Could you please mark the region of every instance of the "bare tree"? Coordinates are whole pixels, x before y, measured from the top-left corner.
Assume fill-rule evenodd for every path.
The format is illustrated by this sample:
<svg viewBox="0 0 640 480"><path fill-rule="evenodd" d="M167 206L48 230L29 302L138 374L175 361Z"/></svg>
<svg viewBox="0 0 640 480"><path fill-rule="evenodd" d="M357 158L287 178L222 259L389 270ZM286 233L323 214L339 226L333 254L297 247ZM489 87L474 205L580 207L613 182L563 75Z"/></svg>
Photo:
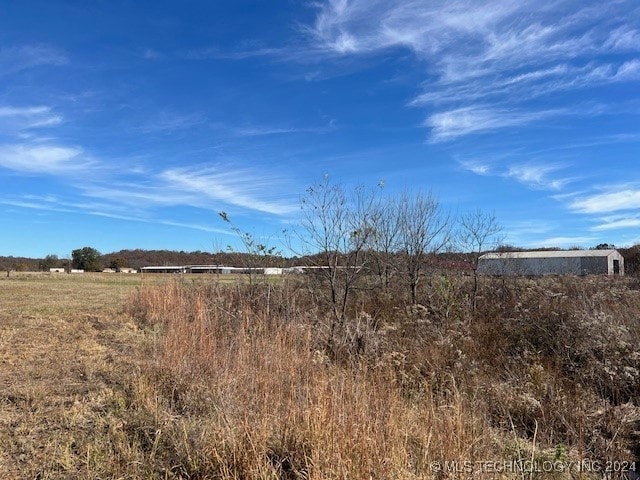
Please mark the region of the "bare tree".
<svg viewBox="0 0 640 480"><path fill-rule="evenodd" d="M398 269L397 253L400 248L400 237L398 200L393 197L387 197L377 202L373 214L374 230L370 242L373 268L378 277L379 283L383 290L387 291L392 278Z"/></svg>
<svg viewBox="0 0 640 480"><path fill-rule="evenodd" d="M443 213L439 203L431 192L425 193L419 192L413 195L403 194L398 203L398 220L400 248L404 258L404 266L409 286L412 304L417 302L417 290L421 275L427 255L442 251L449 241L451 228L449 216Z"/></svg>
<svg viewBox="0 0 640 480"><path fill-rule="evenodd" d="M502 229L493 213L488 213L478 209L461 216L458 222L458 232L456 236L456 240L461 250L469 255L469 260L473 273L473 286L471 304L472 311L476 311L477 306L478 278L478 270L479 258L485 250L494 248L500 243L501 239L500 234Z"/></svg>
<svg viewBox="0 0 640 480"><path fill-rule="evenodd" d="M341 185L332 184L326 176L324 181L309 187L301 201L303 215L300 239L307 254L312 254L316 275L325 280L328 287L333 319L330 328L329 342L333 342L336 327L344 325L353 291L357 283L363 274L365 251L374 231L375 204L377 196L374 191L360 187L347 194Z"/></svg>

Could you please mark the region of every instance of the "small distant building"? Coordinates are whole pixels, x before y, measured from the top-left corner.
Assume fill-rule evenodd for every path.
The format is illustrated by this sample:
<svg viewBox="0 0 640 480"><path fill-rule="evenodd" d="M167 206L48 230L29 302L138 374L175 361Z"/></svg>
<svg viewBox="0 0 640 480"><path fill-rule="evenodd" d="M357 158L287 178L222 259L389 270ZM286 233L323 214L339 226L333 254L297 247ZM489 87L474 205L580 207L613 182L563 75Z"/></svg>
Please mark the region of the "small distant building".
<svg viewBox="0 0 640 480"><path fill-rule="evenodd" d="M71 269L70 272L70 273L74 274L72 273L85 273L85 270L83 269Z"/></svg>
<svg viewBox="0 0 640 480"><path fill-rule="evenodd" d="M50 268L49 271L51 273L65 273L65 268L61 267L52 267L54 268Z"/></svg>
<svg viewBox="0 0 640 480"><path fill-rule="evenodd" d="M253 267L237 267L218 265L189 265L175 266L166 265L162 266L145 266L140 269L140 273L166 273L189 274L259 274L265 273L263 268ZM281 271L278 273L282 273L282 269L275 269ZM273 272L269 274L277 274Z"/></svg>
<svg viewBox="0 0 640 480"><path fill-rule="evenodd" d="M138 273L137 269L125 267L123 268L116 269L112 268L104 268L101 273L125 273L129 274L134 273Z"/></svg>
<svg viewBox="0 0 640 480"><path fill-rule="evenodd" d="M553 275L624 275L624 258L615 248L605 250L580 250L558 251L537 251L488 253L479 257L478 272L485 275L528 276Z"/></svg>
<svg viewBox="0 0 640 480"><path fill-rule="evenodd" d="M187 268L189 267L183 266L170 266L166 265L164 266L147 266L140 269L142 273L187 273Z"/></svg>
<svg viewBox="0 0 640 480"><path fill-rule="evenodd" d="M282 268L266 267L268 268L264 268L264 274L267 275L282 275L283 273L283 268Z"/></svg>
<svg viewBox="0 0 640 480"><path fill-rule="evenodd" d="M185 267L187 269L187 273L192 273L197 274L195 273L213 274L230 273L229 267L225 267L221 265L190 265Z"/></svg>
<svg viewBox="0 0 640 480"><path fill-rule="evenodd" d="M292 267L285 268L284 267L283 272L289 274L304 274L305 272L305 268L307 267L301 266L294 266Z"/></svg>
<svg viewBox="0 0 640 480"><path fill-rule="evenodd" d="M165 274L169 273L184 274L217 274L225 275L230 274L281 275L291 273L305 273L327 268L329 267L316 266L312 267L304 266L296 266L287 268L275 267L240 267L217 265L187 265L177 266L166 265L162 266L146 266L139 269L140 273L150 273ZM121 272L126 269L120 269Z"/></svg>

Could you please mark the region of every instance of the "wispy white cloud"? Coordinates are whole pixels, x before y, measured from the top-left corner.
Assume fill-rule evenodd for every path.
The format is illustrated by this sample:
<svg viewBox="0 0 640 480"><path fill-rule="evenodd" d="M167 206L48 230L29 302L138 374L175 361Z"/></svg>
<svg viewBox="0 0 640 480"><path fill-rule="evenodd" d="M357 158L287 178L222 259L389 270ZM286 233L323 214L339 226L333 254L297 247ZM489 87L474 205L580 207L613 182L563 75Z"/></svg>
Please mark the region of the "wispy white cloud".
<svg viewBox="0 0 640 480"><path fill-rule="evenodd" d="M190 222L185 222L151 216L145 211L141 211L121 210L117 205L80 202L63 201L55 197L39 197L26 195L21 198L0 198L0 204L32 210L47 212L69 213L101 217L149 224L164 225L226 235L231 234L227 229L216 228L209 225Z"/></svg>
<svg viewBox="0 0 640 480"><path fill-rule="evenodd" d="M61 116L53 112L51 108L47 106L32 106L26 107L4 106L0 106L0 132L5 133L15 133L25 130L52 126L60 124L63 120Z"/></svg>
<svg viewBox="0 0 640 480"><path fill-rule="evenodd" d="M572 112L578 115L597 115L607 112L607 106L597 112L585 112L583 108L569 105L551 109L532 109L526 102L558 92L640 79L640 60L629 56L640 53L639 28L628 20L640 15L640 7L632 0L619 0L603 6L585 5L575 0L564 0L543 4L530 0L482 0L470 3L463 0L322 0L315 3L316 13L314 21L300 28L309 41L281 47L247 44L235 51L211 46L184 52L183 56L193 59L243 59L257 57L267 57L307 63L328 58L344 59L383 53L396 49L409 50L425 67L423 91L408 104L429 108L430 112L424 123L431 131L430 141L436 142L451 141L470 134L485 134L501 129L527 126L538 121ZM264 135L292 132L288 127L271 129L247 128L243 135Z"/></svg>
<svg viewBox="0 0 640 480"><path fill-rule="evenodd" d="M68 208L60 207L47 203L39 202L35 200L26 199L4 198L0 198L0 204L5 205L34 210L49 211L61 212L66 213L70 213L74 211Z"/></svg>
<svg viewBox="0 0 640 480"><path fill-rule="evenodd" d="M177 56L190 60L242 60L263 57L268 57L286 60L301 60L310 52L300 47L279 47L247 46L241 47L235 50L224 49L215 45L191 49L187 51L180 52Z"/></svg>
<svg viewBox="0 0 640 480"><path fill-rule="evenodd" d="M511 179L535 189L552 190L561 190L567 185L576 180L575 177L560 176L556 173L566 169L567 165L556 163L550 163L542 161L531 161L524 163L514 163L508 164L509 160L502 159L500 164L477 161L460 161L459 163L462 168L478 175L485 176L496 176ZM575 198L575 193L570 194L557 194L552 197L560 201L563 196L569 198Z"/></svg>
<svg viewBox="0 0 640 480"><path fill-rule="evenodd" d="M623 215L607 216L600 219L600 223L592 228L593 231L601 231L621 229L640 228L640 215L636 214L630 214L628 215Z"/></svg>
<svg viewBox="0 0 640 480"><path fill-rule="evenodd" d="M292 127L279 127L257 126L249 126L245 127L232 128L232 132L236 135L241 136L263 136L284 134L297 132L300 131Z"/></svg>
<svg viewBox="0 0 640 480"><path fill-rule="evenodd" d="M332 121L324 126L253 126L251 125L235 127L230 127L230 132L234 135L244 137L263 136L289 134L300 133L310 133L323 134L328 133L336 129L334 122Z"/></svg>
<svg viewBox="0 0 640 480"><path fill-rule="evenodd" d="M405 1L401 0L329 0L321 4L314 24L310 31L320 46L338 53L366 53L394 47L406 47L425 55L443 51L451 44L452 39L446 37L455 32L458 37L466 40L482 32L490 31L490 26L496 24L513 12L517 3L511 1L501 2L493 1L471 4L459 1L435 2L424 0Z"/></svg>
<svg viewBox="0 0 640 480"><path fill-rule="evenodd" d="M264 172L247 169L232 170L222 167L217 168L192 169L170 169L163 172L160 177L168 184L199 196L241 207L257 211L279 215L290 213L296 209L295 205L285 201L274 200L274 193L278 191L278 179Z"/></svg>
<svg viewBox="0 0 640 480"><path fill-rule="evenodd" d="M640 50L640 31L634 19L640 16L640 5L631 0L622 0L604 5L585 5L573 0L563 0L543 4L529 0L484 0L470 3L462 0L439 1L425 0L327 0L320 3L315 21L308 30L316 48L338 56L368 55L394 48L403 48L413 52L425 65L424 92L418 95L411 104L437 108L424 124L432 129L432 141L448 141L473 133L484 133L504 128L527 125L536 120L563 114L564 108L541 111L532 110L524 102L557 92L640 79L640 61L634 57Z"/></svg>
<svg viewBox="0 0 640 480"><path fill-rule="evenodd" d="M491 174L492 170L492 166L486 163L478 161L461 161L459 163L462 168L475 174L483 176Z"/></svg>
<svg viewBox="0 0 640 480"><path fill-rule="evenodd" d="M587 245L594 244L592 243L598 239L594 236L556 236L535 241L532 245L538 248L544 248L555 247L560 248L583 247Z"/></svg>
<svg viewBox="0 0 640 480"><path fill-rule="evenodd" d="M0 197L0 204L8 205L35 210L78 214L78 213L102 216L113 216L114 218L133 219L132 215L134 212L130 209L125 209L113 204L94 202L65 200L57 196L51 195L31 195L28 194L19 196L10 196ZM124 217L124 213L130 214Z"/></svg>
<svg viewBox="0 0 640 480"><path fill-rule="evenodd" d="M181 222L172 220L162 219L157 220L149 221L149 223L156 223L175 227L184 228L189 228L189 229L225 235L235 235L235 233L225 229L212 227L208 225L199 224L191 222Z"/></svg>
<svg viewBox="0 0 640 480"><path fill-rule="evenodd" d="M5 106L0 108L0 117L30 117L35 115L48 114L51 110L47 107L40 106L36 107L11 107Z"/></svg>
<svg viewBox="0 0 640 480"><path fill-rule="evenodd" d="M617 70L615 74L612 78L614 80L636 80L640 79L640 59L633 59L622 64Z"/></svg>
<svg viewBox="0 0 640 480"><path fill-rule="evenodd" d="M50 145L10 144L12 145L0 145L0 166L18 172L43 174L60 174L79 173L95 163L87 158L81 148L64 146Z"/></svg>
<svg viewBox="0 0 640 480"><path fill-rule="evenodd" d="M618 189L609 191L605 193L599 193L591 195L583 196L573 200L569 205L570 209L576 212L589 214L600 213L606 213L624 210L636 209L640 208L640 189L627 186L623 186Z"/></svg>
<svg viewBox="0 0 640 480"><path fill-rule="evenodd" d="M99 199L110 204L145 210L151 210L163 207L189 207L213 211L221 209L237 208L276 215L285 215L295 210L297 206L286 196L277 192L286 189L285 182L273 174L250 169L235 169L220 165L214 168L210 167L171 168L157 173L146 173L145 177L136 182L113 181L109 183L89 183L81 187L84 196Z"/></svg>
<svg viewBox="0 0 640 480"><path fill-rule="evenodd" d="M504 176L508 178L512 178L531 187L536 188L555 190L559 190L572 180L569 178L551 178L551 174L565 167L559 165L539 164L524 164L522 165L514 165L510 166Z"/></svg>
<svg viewBox="0 0 640 480"><path fill-rule="evenodd" d="M525 125L544 118L564 113L561 109L537 111L518 111L500 110L482 106L471 106L433 114L425 121L425 125L431 128L431 140L437 142L451 139L469 134L508 127Z"/></svg>
<svg viewBox="0 0 640 480"><path fill-rule="evenodd" d="M566 235L567 228L556 220L541 220L534 217L524 221L513 221L509 222L505 225L507 233L506 243L528 248L561 248L586 247L601 241L596 234L584 234L581 232L576 235ZM557 232L563 232L558 235Z"/></svg>
<svg viewBox="0 0 640 480"><path fill-rule="evenodd" d="M611 31L604 45L605 48L617 51L623 51L627 50L632 51L638 51L640 47L640 32L639 30L628 25L623 25Z"/></svg>
<svg viewBox="0 0 640 480"><path fill-rule="evenodd" d="M144 216L137 216L117 214L103 211L94 210L92 211L84 211L85 214L128 221L139 222L158 225L164 225L201 231L220 234L229 235L229 231L224 229L216 228L206 225L190 222L181 222L167 219Z"/></svg>
<svg viewBox="0 0 640 480"><path fill-rule="evenodd" d="M67 54L63 51L52 46L44 44L35 44L31 45L24 45L0 48L0 76L5 76L17 73L30 68L41 66L59 66L67 64L69 60Z"/></svg>
<svg viewBox="0 0 640 480"><path fill-rule="evenodd" d="M96 183L81 186L84 196L99 199L111 204L146 210L157 207L188 206L203 208L207 206L206 200L190 192L186 192L181 189L158 180L157 176L148 176L137 183L130 183L123 181L115 181L110 184Z"/></svg>
<svg viewBox="0 0 640 480"><path fill-rule="evenodd" d="M163 54L157 50L151 48L147 48L141 53L142 58L143 58L147 60L158 60L162 58L163 58Z"/></svg>
<svg viewBox="0 0 640 480"><path fill-rule="evenodd" d="M576 54L583 54L632 46L634 30L626 27L628 9L637 10L631 1L617 2L624 5L616 9L584 6L566 0L543 5L530 0L510 1L485 0L472 3L459 0L445 1L418 0L329 0L321 3L311 32L318 43L325 48L345 53L340 39L346 35L351 38L350 44L358 46L346 51L363 53L395 47L406 47L436 63L446 80L453 81L496 70L509 70L532 59L538 64L557 58L575 58ZM611 24L617 21L621 25L610 34Z"/></svg>
<svg viewBox="0 0 640 480"><path fill-rule="evenodd" d="M501 104L509 101L517 103L534 99L552 93L623 82L640 80L639 61L635 59L614 63L597 63L591 61L583 65L557 64L551 67L541 66L537 69L533 68L522 73L509 73L489 79L484 77L448 84L435 84L408 103L412 106L445 105L453 103L465 103L490 100Z"/></svg>

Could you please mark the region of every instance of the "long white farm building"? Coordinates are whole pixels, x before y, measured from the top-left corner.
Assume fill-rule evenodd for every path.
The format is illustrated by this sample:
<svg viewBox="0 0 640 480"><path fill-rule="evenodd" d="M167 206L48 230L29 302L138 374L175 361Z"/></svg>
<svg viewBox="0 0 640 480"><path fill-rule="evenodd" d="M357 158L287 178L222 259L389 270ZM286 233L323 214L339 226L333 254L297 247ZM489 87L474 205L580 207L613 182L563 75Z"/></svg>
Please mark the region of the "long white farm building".
<svg viewBox="0 0 640 480"><path fill-rule="evenodd" d="M143 273L196 273L201 274L205 273L212 274L229 274L233 273L242 274L255 273L253 274L278 275L286 273L300 273L294 267L290 268L256 267L238 267L218 265L189 265L173 266L166 265L162 266L146 266L139 269Z"/></svg>
<svg viewBox="0 0 640 480"><path fill-rule="evenodd" d="M478 272L482 274L493 275L520 275L527 276L550 275L586 275L590 274L607 275L624 275L624 258L615 248L605 250L580 250L558 251L535 251L488 253L479 257Z"/></svg>

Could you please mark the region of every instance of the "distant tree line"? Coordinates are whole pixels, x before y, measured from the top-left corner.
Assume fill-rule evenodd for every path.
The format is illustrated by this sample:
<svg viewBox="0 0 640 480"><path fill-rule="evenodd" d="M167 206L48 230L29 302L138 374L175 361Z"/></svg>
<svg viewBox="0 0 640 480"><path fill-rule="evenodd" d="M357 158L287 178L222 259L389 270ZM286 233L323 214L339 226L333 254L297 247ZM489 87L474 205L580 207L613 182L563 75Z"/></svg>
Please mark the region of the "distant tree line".
<svg viewBox="0 0 640 480"><path fill-rule="evenodd" d="M273 256L269 258L262 257L251 259L243 259L251 255L241 252L219 252L156 250L129 249L103 254L91 247L83 247L75 250L77 259L75 263L73 254L66 258L54 254L50 254L41 259L24 257L0 256L0 271L47 271L51 268L77 268L89 271L101 271L105 268L111 268L116 270L120 268L131 268L138 269L145 266L156 265L206 265L215 264L233 266L240 264L258 264L265 267L280 267L298 264L298 258L286 258L279 256Z"/></svg>
<svg viewBox="0 0 640 480"><path fill-rule="evenodd" d="M298 265L317 265L320 260L318 255L248 259L239 264L238 259L250 256L241 252L222 252L214 253L199 251L188 252L184 251L131 249L99 255L98 260L100 268L131 268L138 269L144 266L155 265L203 265L214 264L234 266L241 264L251 264L262 263L262 266L283 267ZM41 259L25 257L0 256L0 271L47 271L51 268L69 268L70 258L60 258L53 253ZM425 261L426 268L436 268L442 270L469 270L470 264L474 261L473 256L468 252L446 251L428 255ZM640 244L625 248L617 248L625 259L625 273L632 276L640 275ZM374 259L364 262L378 275L382 275L383 279L392 273L378 254ZM495 247L495 251L521 251L525 249L509 245Z"/></svg>
<svg viewBox="0 0 640 480"><path fill-rule="evenodd" d="M443 210L437 198L430 192L405 192L399 195L386 195L382 184L375 188L357 187L350 189L326 179L309 187L301 199L302 218L300 228L289 234L288 251L294 254L284 258L281 251L263 244L234 225L224 211L220 216L241 239L244 251L227 250L218 252L127 249L105 254L89 246L73 250L69 258L60 258L53 253L40 259L18 257L0 257L0 268L5 271L47 271L52 268L79 269L87 271L100 271L104 269L139 268L152 265L217 265L263 267L315 266L328 283L337 318L343 317L351 293L364 274L377 278L378 284L384 291L392 281L405 283L411 298L415 303L420 282L426 270L465 270L474 276L473 304L476 296L478 259L485 251L516 251L524 249L515 246L501 244L501 229L494 214L480 210L454 215ZM640 275L640 245L618 249L625 259L625 272L630 275ZM613 244L601 243L593 249L615 248Z"/></svg>

